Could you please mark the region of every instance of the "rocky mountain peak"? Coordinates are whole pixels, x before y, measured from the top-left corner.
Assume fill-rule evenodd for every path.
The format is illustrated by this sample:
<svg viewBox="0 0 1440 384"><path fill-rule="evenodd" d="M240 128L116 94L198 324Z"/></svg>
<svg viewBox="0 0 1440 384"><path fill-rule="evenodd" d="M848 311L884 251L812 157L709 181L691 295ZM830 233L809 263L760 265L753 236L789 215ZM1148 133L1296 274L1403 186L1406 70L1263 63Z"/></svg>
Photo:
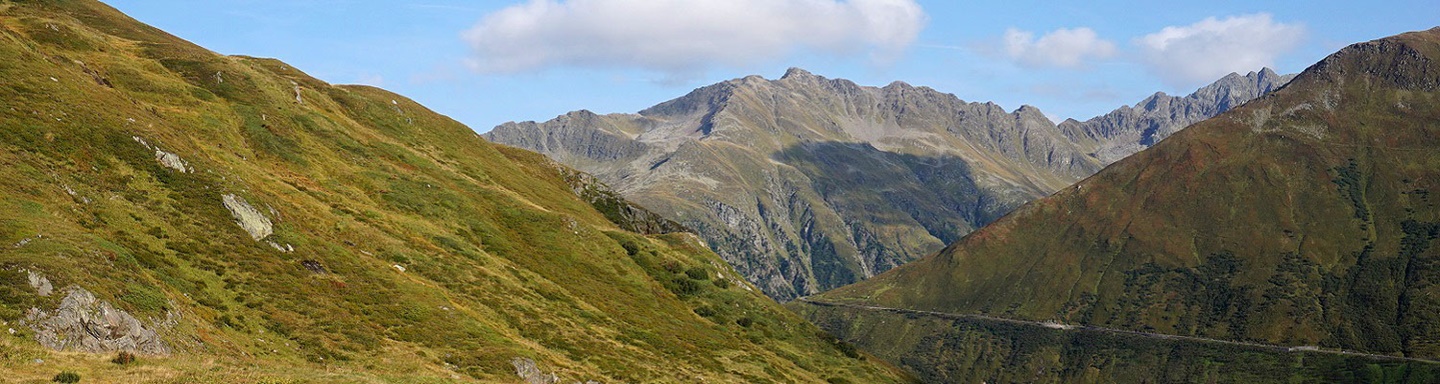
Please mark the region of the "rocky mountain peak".
<svg viewBox="0 0 1440 384"><path fill-rule="evenodd" d="M820 77L810 72L798 67L792 67L787 69L786 73L779 80L788 80L786 79L801 80L816 79Z"/></svg>
<svg viewBox="0 0 1440 384"><path fill-rule="evenodd" d="M1109 113L1081 122L1064 122L1062 129L1075 140L1094 140L1091 155L1107 164L1128 156L1149 147L1189 125L1219 114L1280 88L1289 82L1296 75L1279 75L1269 68L1263 68L1243 75L1232 73L1183 97L1176 97L1163 92L1157 92L1132 106L1123 106Z"/></svg>
<svg viewBox="0 0 1440 384"><path fill-rule="evenodd" d="M1043 112L1037 107L1028 104L1024 104L1017 108L1015 112L1017 114L1036 114L1043 115Z"/></svg>
<svg viewBox="0 0 1440 384"><path fill-rule="evenodd" d="M1258 72L1258 77L1263 80L1264 79L1275 78L1281 76L1268 67L1264 67Z"/></svg>
<svg viewBox="0 0 1440 384"><path fill-rule="evenodd" d="M897 80L890 83L886 85L883 89L888 90L911 90L916 88L910 84L906 82Z"/></svg>
<svg viewBox="0 0 1440 384"><path fill-rule="evenodd" d="M1357 75L1366 75L1369 80L1406 89L1422 91L1430 91L1440 88L1440 69L1436 69L1436 61L1440 54L1435 40L1440 40L1440 27L1426 31L1412 32L1389 38L1354 44L1345 48L1314 65L1302 75L1340 84L1356 79Z"/></svg>

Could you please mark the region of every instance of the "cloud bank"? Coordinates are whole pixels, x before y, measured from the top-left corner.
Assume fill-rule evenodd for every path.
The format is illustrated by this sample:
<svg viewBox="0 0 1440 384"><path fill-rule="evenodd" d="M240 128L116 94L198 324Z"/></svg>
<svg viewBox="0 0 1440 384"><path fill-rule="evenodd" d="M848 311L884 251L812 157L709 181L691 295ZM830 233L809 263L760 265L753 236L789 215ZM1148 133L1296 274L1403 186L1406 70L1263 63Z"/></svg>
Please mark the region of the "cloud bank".
<svg viewBox="0 0 1440 384"><path fill-rule="evenodd" d="M1090 28L1081 27L1073 29L1058 29L1036 39L1033 33L1012 28L1007 30L1004 36L1005 53L1018 64L1029 67L1079 68L1084 66L1087 59L1101 59L1113 56L1116 51L1115 43L1102 39Z"/></svg>
<svg viewBox="0 0 1440 384"><path fill-rule="evenodd" d="M486 15L476 26L462 34L474 53L467 62L471 69L484 73L516 73L560 67L599 68L639 68L674 75L692 74L717 66L742 66L781 59L801 52L847 57L863 56L879 64L895 59L913 43L928 19L922 8L912 0L533 0Z"/></svg>
<svg viewBox="0 0 1440 384"><path fill-rule="evenodd" d="M1189 85L1211 81L1233 72L1243 73L1274 65L1276 58L1296 49L1307 32L1302 25L1275 22L1267 13L1217 18L1211 17L1187 26L1172 26L1139 38L1134 42L1147 66L1165 81L1174 85Z"/></svg>

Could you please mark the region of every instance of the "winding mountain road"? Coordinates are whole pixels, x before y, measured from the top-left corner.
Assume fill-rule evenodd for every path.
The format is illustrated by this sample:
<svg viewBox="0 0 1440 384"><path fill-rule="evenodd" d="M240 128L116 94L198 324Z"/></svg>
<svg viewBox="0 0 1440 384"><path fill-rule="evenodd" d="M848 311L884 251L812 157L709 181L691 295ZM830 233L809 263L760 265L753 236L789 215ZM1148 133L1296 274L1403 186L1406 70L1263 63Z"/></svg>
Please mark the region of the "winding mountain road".
<svg viewBox="0 0 1440 384"><path fill-rule="evenodd" d="M1376 354L1336 349L1327 349L1314 346L1286 346L1271 344L1156 333L1082 325L1076 325L1005 318L975 314L962 314L865 305L818 301L802 296L798 301L819 306L838 307L903 314L913 314L947 319L970 320L979 320L1041 327L1059 331L1082 332L1095 332L1119 335L1128 335L1159 339L1243 346L1280 352L1297 353L1313 353L1352 356L1381 360L1440 364L1440 360Z"/></svg>

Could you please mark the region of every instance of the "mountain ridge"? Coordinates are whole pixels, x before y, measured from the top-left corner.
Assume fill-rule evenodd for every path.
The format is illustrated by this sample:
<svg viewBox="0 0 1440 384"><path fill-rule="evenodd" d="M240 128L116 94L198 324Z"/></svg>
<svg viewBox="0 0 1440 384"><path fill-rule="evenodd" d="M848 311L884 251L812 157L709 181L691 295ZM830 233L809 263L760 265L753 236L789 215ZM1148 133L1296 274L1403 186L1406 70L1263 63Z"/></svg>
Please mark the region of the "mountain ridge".
<svg viewBox="0 0 1440 384"><path fill-rule="evenodd" d="M1243 75L1232 73L1183 97L1171 96L1162 92L1158 92L1131 106L1122 106L1111 112L1089 119L1083 122L1069 119L1059 125L1078 142L1093 141L1091 153L1103 163L1108 164L1153 145L1181 129L1275 90L1288 83L1296 75L1279 75L1269 68L1263 68L1259 71Z"/></svg>
<svg viewBox="0 0 1440 384"><path fill-rule="evenodd" d="M1104 154L1143 149L1138 138L1142 122L1163 137L1196 113L1212 113L1232 106L1210 98L1248 100L1288 79L1265 69L1247 76L1231 75L1185 98L1162 98L1179 110L1200 110L1179 116L1131 118L1119 110L1111 114L1125 119L1053 123L1040 109L1026 104L1010 112L991 102L968 102L950 94L897 81L881 87L861 86L848 80L826 78L800 68L790 68L777 80L751 75L706 86L633 114L598 115L582 109L546 122L506 123L482 135L493 142L534 150L595 175L638 203L698 231L723 257L774 298L784 300L853 282L937 250L1018 205L1049 194L1102 168ZM869 188L889 184L896 188Z"/></svg>
<svg viewBox="0 0 1440 384"><path fill-rule="evenodd" d="M794 67L776 81L754 75L710 85L634 114L599 115L575 111L545 123L524 122L502 125L484 135L491 141L538 151L597 176L628 197L706 235L707 241L770 295L784 299L865 277L926 253L1014 205L1049 192L1097 166L1071 149L1044 115L1030 106L1008 113L992 103L971 103L929 88L895 82L883 87L863 87L844 79L828 79ZM860 201L837 195L854 183L882 180L893 175L903 191L899 202L882 203L887 198L870 194ZM836 184L830 175L845 176L848 172L820 159L880 159L879 169L860 172L865 176ZM880 209L896 226L859 217ZM953 193L931 193L925 183L939 183ZM939 179L937 171L959 178L954 184ZM939 203L955 198L941 195L961 196L969 202Z"/></svg>

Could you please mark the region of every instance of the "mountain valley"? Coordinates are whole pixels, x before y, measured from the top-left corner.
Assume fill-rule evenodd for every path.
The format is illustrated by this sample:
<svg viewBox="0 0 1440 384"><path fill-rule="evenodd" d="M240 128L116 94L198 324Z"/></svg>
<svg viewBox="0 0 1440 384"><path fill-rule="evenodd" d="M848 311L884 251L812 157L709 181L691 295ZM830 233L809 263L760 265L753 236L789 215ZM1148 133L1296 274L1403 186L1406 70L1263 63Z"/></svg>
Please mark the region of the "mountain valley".
<svg viewBox="0 0 1440 384"><path fill-rule="evenodd" d="M828 79L794 67L776 81L753 76L708 86L635 114L598 115L587 111L573 112L544 123L505 123L484 135L490 140L539 152L595 176L628 198L694 230L718 253L770 296L784 301L856 282L935 251L1027 202L1052 193L1099 170L1109 162L1149 146L1181 128L1282 86L1291 78L1266 69L1246 75L1233 74L1182 99L1159 93L1135 105L1083 122L1068 120L1057 126L1035 107L1025 106L1009 113L992 103L965 102L954 96L897 81L881 88L860 86L845 79Z"/></svg>

